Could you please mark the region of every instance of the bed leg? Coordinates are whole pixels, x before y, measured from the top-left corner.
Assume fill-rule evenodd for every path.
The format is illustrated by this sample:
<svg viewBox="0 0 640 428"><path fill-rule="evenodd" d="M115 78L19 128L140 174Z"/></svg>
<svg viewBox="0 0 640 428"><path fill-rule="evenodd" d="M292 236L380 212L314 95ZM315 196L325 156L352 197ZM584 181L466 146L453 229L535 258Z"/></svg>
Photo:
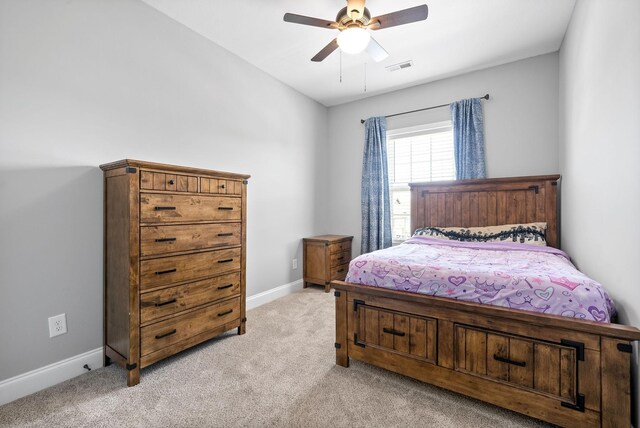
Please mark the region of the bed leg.
<svg viewBox="0 0 640 428"><path fill-rule="evenodd" d="M329 292L331 288L331 284L330 282L326 282L324 287L325 289L325 293L329 293Z"/></svg>
<svg viewBox="0 0 640 428"><path fill-rule="evenodd" d="M336 340L335 344L336 352L336 364L345 367L349 367L349 365L347 331L347 293L344 291L335 290L334 294L336 298Z"/></svg>

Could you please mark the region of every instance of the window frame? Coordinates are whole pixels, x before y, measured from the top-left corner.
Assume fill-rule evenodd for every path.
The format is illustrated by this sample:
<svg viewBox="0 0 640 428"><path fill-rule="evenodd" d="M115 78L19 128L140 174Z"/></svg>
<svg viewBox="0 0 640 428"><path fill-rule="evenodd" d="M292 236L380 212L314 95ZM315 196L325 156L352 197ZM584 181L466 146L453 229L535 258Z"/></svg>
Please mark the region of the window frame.
<svg viewBox="0 0 640 428"><path fill-rule="evenodd" d="M389 142L396 139L417 136L440 133L448 131L453 132L451 120L447 120L426 124L389 130L388 129L386 137L387 151L389 148ZM389 190L389 195L391 202L392 236L392 244L395 245L402 243L406 239L400 238L395 238L393 231L393 218L399 215L394 216L393 209L392 191L397 190L410 192L408 184L395 184L391 182L391 175L388 180ZM453 177L435 180L427 180L434 181L455 180L455 160L454 162ZM389 153L387 153L387 162L389 162ZM453 154L453 140L451 149ZM409 213L409 222L410 220L410 211ZM395 164L394 171L395 173Z"/></svg>

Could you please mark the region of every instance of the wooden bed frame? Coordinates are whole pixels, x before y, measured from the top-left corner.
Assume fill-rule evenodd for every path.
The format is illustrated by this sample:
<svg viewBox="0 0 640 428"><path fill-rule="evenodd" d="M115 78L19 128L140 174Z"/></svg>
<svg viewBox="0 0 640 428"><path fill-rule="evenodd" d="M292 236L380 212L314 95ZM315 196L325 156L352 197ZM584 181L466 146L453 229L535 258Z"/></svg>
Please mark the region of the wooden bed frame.
<svg viewBox="0 0 640 428"><path fill-rule="evenodd" d="M384 289L333 280L336 299L336 364L347 367L352 358L561 426L629 427L631 415L631 342L640 340L640 330L634 327L593 322ZM560 175L508 178L412 184L412 229L427 226L481 226L544 221L548 226L547 238L549 246L560 247L557 191Z"/></svg>

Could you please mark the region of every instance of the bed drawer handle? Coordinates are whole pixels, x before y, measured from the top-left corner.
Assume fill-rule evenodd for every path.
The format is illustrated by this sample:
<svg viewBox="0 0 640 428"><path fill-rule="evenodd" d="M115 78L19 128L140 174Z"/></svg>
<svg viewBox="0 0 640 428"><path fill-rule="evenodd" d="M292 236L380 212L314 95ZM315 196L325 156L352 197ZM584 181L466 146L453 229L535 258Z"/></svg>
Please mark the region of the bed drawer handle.
<svg viewBox="0 0 640 428"><path fill-rule="evenodd" d="M339 272L337 273L344 272L345 269L343 268L336 271Z"/></svg>
<svg viewBox="0 0 640 428"><path fill-rule="evenodd" d="M232 258L230 259L219 260L218 263L225 263L232 262L233 260Z"/></svg>
<svg viewBox="0 0 640 428"><path fill-rule="evenodd" d="M216 235L219 237L231 236L234 234L232 233L220 233Z"/></svg>
<svg viewBox="0 0 640 428"><path fill-rule="evenodd" d="M165 302L159 303L155 303L155 306L158 307L164 306L170 304L174 303L178 300L175 298L174 298L170 300Z"/></svg>
<svg viewBox="0 0 640 428"><path fill-rule="evenodd" d="M527 362L515 361L507 358L501 357L494 353L493 358L496 360L505 363L521 367L525 367Z"/></svg>
<svg viewBox="0 0 640 428"><path fill-rule="evenodd" d="M233 210L233 207L218 207L218 210Z"/></svg>
<svg viewBox="0 0 640 428"><path fill-rule="evenodd" d="M166 337L167 337L176 333L177 331L178 330L174 329L170 331L165 333L161 334L155 336L156 339L160 339Z"/></svg>
<svg viewBox="0 0 640 428"><path fill-rule="evenodd" d="M383 332L397 336L405 336L405 334L407 333L396 330L387 328L383 328Z"/></svg>
<svg viewBox="0 0 640 428"><path fill-rule="evenodd" d="M172 269L161 271L156 271L155 274L158 275L166 274L175 272L178 270L175 268L173 269Z"/></svg>
<svg viewBox="0 0 640 428"><path fill-rule="evenodd" d="M176 238L174 237L172 238L160 238L155 240L155 242L169 242L176 241Z"/></svg>
<svg viewBox="0 0 640 428"><path fill-rule="evenodd" d="M226 285L217 287L218 290L221 290L229 288L233 286L233 284L228 284Z"/></svg>
<svg viewBox="0 0 640 428"><path fill-rule="evenodd" d="M338 257L337 260L342 260L346 257L342 256L340 257Z"/></svg>
<svg viewBox="0 0 640 428"><path fill-rule="evenodd" d="M221 313L218 313L218 317L219 317L229 314L233 312L233 309L230 309L226 311Z"/></svg>
<svg viewBox="0 0 640 428"><path fill-rule="evenodd" d="M163 211L176 210L176 207L174 206L156 206L154 207L155 211Z"/></svg>

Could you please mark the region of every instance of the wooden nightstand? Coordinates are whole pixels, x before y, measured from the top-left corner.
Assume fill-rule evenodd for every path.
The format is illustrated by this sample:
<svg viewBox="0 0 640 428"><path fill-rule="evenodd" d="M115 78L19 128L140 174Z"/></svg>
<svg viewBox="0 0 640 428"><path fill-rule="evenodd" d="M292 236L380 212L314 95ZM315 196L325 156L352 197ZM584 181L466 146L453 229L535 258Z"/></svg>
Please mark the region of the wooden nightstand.
<svg viewBox="0 0 640 428"><path fill-rule="evenodd" d="M330 288L330 281L335 280L344 280L348 271L349 263L351 260L351 243L354 236L336 235L322 235L303 239L304 277L304 289L310 283L322 285L325 287L325 292L329 292Z"/></svg>

